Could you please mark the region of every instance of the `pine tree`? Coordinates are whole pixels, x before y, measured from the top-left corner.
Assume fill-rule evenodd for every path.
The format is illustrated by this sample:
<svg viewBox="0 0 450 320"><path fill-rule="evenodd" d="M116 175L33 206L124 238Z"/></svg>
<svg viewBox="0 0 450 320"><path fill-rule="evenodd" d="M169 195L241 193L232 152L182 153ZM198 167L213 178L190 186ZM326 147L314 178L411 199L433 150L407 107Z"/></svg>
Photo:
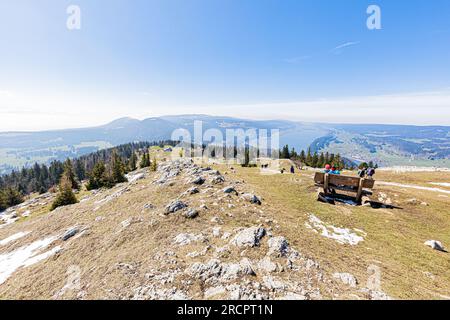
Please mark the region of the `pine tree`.
<svg viewBox="0 0 450 320"><path fill-rule="evenodd" d="M299 159L302 163L305 163L306 161L306 155L304 150L302 150L300 154Z"/></svg>
<svg viewBox="0 0 450 320"><path fill-rule="evenodd" d="M78 201L72 189L72 178L71 174L73 174L70 169L66 166L66 168L61 178L58 194L51 206L51 211L52 211L59 207L74 204L78 202Z"/></svg>
<svg viewBox="0 0 450 320"><path fill-rule="evenodd" d="M249 149L248 147L245 148L244 157L244 164L243 162L242 167L249 167L250 162L250 158Z"/></svg>
<svg viewBox="0 0 450 320"><path fill-rule="evenodd" d="M317 167L321 168L325 166L326 165L325 160L325 156L323 152L322 151L319 157L318 164L317 162Z"/></svg>
<svg viewBox="0 0 450 320"><path fill-rule="evenodd" d="M137 157L135 153L133 152L130 158L129 162L129 166L128 166L130 171L135 171L137 168Z"/></svg>
<svg viewBox="0 0 450 320"><path fill-rule="evenodd" d="M157 171L157 161L155 157L154 157L152 161L151 162L150 167L150 171L154 171L153 172Z"/></svg>
<svg viewBox="0 0 450 320"><path fill-rule="evenodd" d="M70 182L71 188L72 189L79 189L79 185L75 178L75 174L73 168L72 161L69 159L67 159L64 163L64 169L63 176L65 175L67 180Z"/></svg>
<svg viewBox="0 0 450 320"><path fill-rule="evenodd" d="M148 152L144 152L144 153L141 159L140 164L140 168L146 168L150 166L150 156Z"/></svg>
<svg viewBox="0 0 450 320"><path fill-rule="evenodd" d="M341 170L345 167L344 163L341 158L340 154L339 153L335 156L334 160L333 165L340 170Z"/></svg>
<svg viewBox="0 0 450 320"><path fill-rule="evenodd" d="M334 162L335 155L333 154L331 154L329 158L328 164L332 165Z"/></svg>
<svg viewBox="0 0 450 320"><path fill-rule="evenodd" d="M111 182L115 184L120 183L128 181L127 180L124 174L124 165L121 158L120 157L117 153L118 152L113 152L112 156L111 171Z"/></svg>
<svg viewBox="0 0 450 320"><path fill-rule="evenodd" d="M106 175L106 169L104 164L101 160L100 162L96 163L92 171L89 175L89 180L86 186L87 190L92 190L101 188L106 187L110 184Z"/></svg>
<svg viewBox="0 0 450 320"><path fill-rule="evenodd" d="M361 170L365 168L369 168L368 164L365 162L363 162L359 164L358 168Z"/></svg>
<svg viewBox="0 0 450 320"><path fill-rule="evenodd" d="M280 157L283 159L289 159L290 157L289 146L287 145L285 145L282 149Z"/></svg>
<svg viewBox="0 0 450 320"><path fill-rule="evenodd" d="M0 211L7 209L9 207L17 205L23 202L23 198L21 194L18 190L11 187L8 187L4 190L0 190Z"/></svg>
<svg viewBox="0 0 450 320"><path fill-rule="evenodd" d="M75 162L75 174L79 182L83 181L86 177L86 173L84 165L82 161L78 159Z"/></svg>
<svg viewBox="0 0 450 320"><path fill-rule="evenodd" d="M311 149L309 146L307 153L306 160L306 164L309 166L313 166L312 163L313 158L311 154Z"/></svg>
<svg viewBox="0 0 450 320"><path fill-rule="evenodd" d="M326 152L325 155L325 157L323 165L331 164L330 163L330 156L329 152Z"/></svg>
<svg viewBox="0 0 450 320"><path fill-rule="evenodd" d="M291 152L290 153L290 158L297 158L298 156L297 151L296 153L295 148L292 148Z"/></svg>
<svg viewBox="0 0 450 320"><path fill-rule="evenodd" d="M316 151L312 157L311 167L316 168L318 167L318 163L319 157L317 151Z"/></svg>

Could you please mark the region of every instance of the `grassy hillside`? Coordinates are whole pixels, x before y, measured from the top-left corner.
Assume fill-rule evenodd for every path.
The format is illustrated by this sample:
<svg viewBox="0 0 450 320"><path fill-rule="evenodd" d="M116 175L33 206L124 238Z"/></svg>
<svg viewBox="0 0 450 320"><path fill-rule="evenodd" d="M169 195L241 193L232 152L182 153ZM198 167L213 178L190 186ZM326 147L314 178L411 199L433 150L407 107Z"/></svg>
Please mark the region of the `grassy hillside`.
<svg viewBox="0 0 450 320"><path fill-rule="evenodd" d="M50 236L63 234L66 230L77 226L81 232L67 241L56 240L46 250L58 247L57 253L36 263L17 269L0 287L0 298L51 298L162 299L188 297L197 299L230 298L279 298L288 297L314 299L370 299L386 295L402 299L450 299L450 262L448 253L436 251L424 245L427 240L440 240L447 248L450 244L450 197L447 177L441 173L431 172L398 173L387 171L379 171L373 199L397 205L400 209L376 209L343 205L334 206L317 202L317 191L312 182L313 170L289 174L262 174L258 168L218 165L212 167L219 169L225 179L224 183L215 184L210 181L217 173L188 166L177 175L161 184L156 182L164 176L163 171L153 173L146 170L132 173L136 180L108 190L79 193L80 203L47 213L52 194L15 210L20 220L0 227L0 242L23 231L31 233L0 247L0 260L15 250ZM355 245L343 244L310 229L312 214L332 231L332 226L347 229L364 239ZM264 227L268 235L262 238L260 246L242 249L230 243L244 228ZM289 257L271 256L269 265L259 266L268 254L269 238L283 236L289 243ZM185 219L186 209L174 214L164 214L166 205L178 198L199 211L198 218ZM81 272L81 287L62 291L67 281L67 271L75 264ZM250 262L256 274L235 277L229 274L245 256ZM191 270L209 270L208 263L212 259L220 260L222 272L203 278ZM334 277L334 273L349 273L357 279L357 287L346 285ZM190 182L198 174L208 180L198 187L199 193L189 195L184 192L195 185ZM378 294L366 289L373 285L373 273L380 270L381 280ZM191 234L196 238L186 245L179 245L173 240L182 234ZM159 158L161 168L175 169L163 160L168 154L156 149L151 152ZM252 204L243 198L244 192L259 195L262 205ZM222 188L233 185L240 195L224 194ZM415 186L435 187L440 182L439 190L420 190L409 188ZM384 186L381 181L398 183L404 186ZM21 217L28 210L30 217ZM296 259L294 252L300 252Z"/></svg>

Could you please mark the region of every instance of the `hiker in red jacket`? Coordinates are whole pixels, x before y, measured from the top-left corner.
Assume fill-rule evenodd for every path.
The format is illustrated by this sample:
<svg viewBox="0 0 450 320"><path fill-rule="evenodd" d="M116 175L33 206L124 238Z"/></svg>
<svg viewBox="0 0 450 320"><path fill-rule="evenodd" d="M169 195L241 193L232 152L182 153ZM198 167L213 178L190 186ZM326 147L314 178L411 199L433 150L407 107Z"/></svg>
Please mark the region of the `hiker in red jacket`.
<svg viewBox="0 0 450 320"><path fill-rule="evenodd" d="M328 163L327 165L326 163L325 168L323 171L325 173L330 173L331 169L331 167Z"/></svg>

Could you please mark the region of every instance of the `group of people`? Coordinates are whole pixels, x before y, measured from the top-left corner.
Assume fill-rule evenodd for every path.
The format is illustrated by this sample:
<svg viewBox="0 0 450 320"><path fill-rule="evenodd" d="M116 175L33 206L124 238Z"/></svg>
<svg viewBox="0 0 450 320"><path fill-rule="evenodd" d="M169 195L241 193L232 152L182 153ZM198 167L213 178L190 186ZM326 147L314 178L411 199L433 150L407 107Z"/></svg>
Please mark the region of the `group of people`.
<svg viewBox="0 0 450 320"><path fill-rule="evenodd" d="M295 174L295 168L292 164L290 168L290 173L293 174ZM284 168L283 167L280 171L281 174L285 174L283 173L287 170Z"/></svg>
<svg viewBox="0 0 450 320"><path fill-rule="evenodd" d="M326 165L325 166L325 170L324 168L323 172L329 174L339 175L342 173L334 166L332 166L328 164Z"/></svg>
<svg viewBox="0 0 450 320"><path fill-rule="evenodd" d="M366 178L373 179L373 177L375 174L375 169L373 168L362 167L358 172L358 176L361 178Z"/></svg>
<svg viewBox="0 0 450 320"><path fill-rule="evenodd" d="M367 178L372 179L375 174L375 169L373 168L368 168L364 167L358 171L358 176L361 178ZM334 166L327 164L322 172L327 174L340 175L341 175L341 171L337 168ZM292 165L290 169L291 174L295 174L295 167ZM282 174L286 171L283 167L280 171Z"/></svg>
<svg viewBox="0 0 450 320"><path fill-rule="evenodd" d="M375 169L373 168L368 168L364 167L358 171L358 176L361 178L366 178L373 179L373 177L375 174ZM332 165L327 164L324 169L323 172L329 174L339 175L342 173L334 166L330 166Z"/></svg>

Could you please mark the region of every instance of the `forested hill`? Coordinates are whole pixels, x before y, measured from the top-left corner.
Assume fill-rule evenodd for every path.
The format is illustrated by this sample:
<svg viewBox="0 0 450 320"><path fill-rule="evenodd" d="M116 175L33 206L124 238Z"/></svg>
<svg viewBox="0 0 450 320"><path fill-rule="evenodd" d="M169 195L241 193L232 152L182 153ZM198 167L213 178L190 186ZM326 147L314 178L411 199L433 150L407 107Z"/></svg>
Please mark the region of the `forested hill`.
<svg viewBox="0 0 450 320"><path fill-rule="evenodd" d="M194 121L202 121L203 132L211 128L220 129L224 135L227 129L265 129L269 131L277 128L280 132L280 146L287 144L297 150L306 150L311 147L312 152L337 153L350 160L356 162L372 160L381 166L404 165L450 167L450 127L436 126L375 125L355 124L327 124L272 120L259 121L226 117L199 115L182 115L178 116L157 117L141 120L122 118L102 126L89 128L36 132L14 132L0 133L0 174L10 172L23 166L30 167L36 162L50 165L51 161L78 157L89 153L134 141L154 141L171 139L172 132L177 129L185 129L193 133Z"/></svg>

